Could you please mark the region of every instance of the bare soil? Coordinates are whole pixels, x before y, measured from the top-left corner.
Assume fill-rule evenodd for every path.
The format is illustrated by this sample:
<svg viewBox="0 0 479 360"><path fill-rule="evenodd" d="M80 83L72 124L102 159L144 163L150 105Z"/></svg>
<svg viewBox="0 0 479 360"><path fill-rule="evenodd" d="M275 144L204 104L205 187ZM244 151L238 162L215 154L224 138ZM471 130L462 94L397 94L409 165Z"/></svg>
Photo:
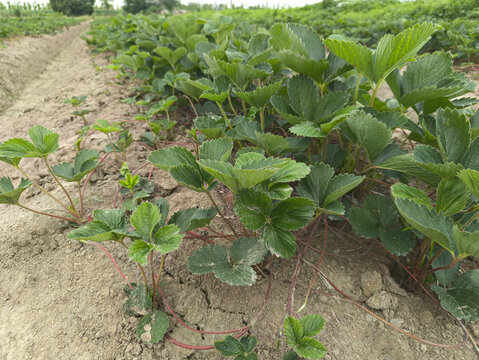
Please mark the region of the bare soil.
<svg viewBox="0 0 479 360"><path fill-rule="evenodd" d="M220 359L218 353L211 351L200 352L182 349L168 342L152 345L141 343L134 335L138 318L126 316L121 308L126 299L123 293L124 283L108 258L97 246L70 241L62 221L36 215L19 208L2 205L0 211L0 357L7 360L40 359L129 359ZM71 160L74 155L74 144L83 125L82 121L71 116L72 107L63 103L63 99L87 94L88 122L101 118L111 121L130 120L132 109L118 101L128 95L127 88L116 84L115 73L105 68L106 60L92 55L79 35L87 29L86 23L55 36L21 40L0 51L0 79L9 84L9 101L0 100L3 106L14 100L0 117L0 140L25 136L29 126L40 124L60 133L60 149L52 158L52 164ZM385 263L390 265L390 261L373 242L348 236L332 229L328 234L327 253L320 269L336 286L355 299L368 301L363 305L404 330L433 342L454 344L462 341L463 333L460 327L424 294L407 293L394 282ZM327 319L325 330L317 337L329 349L325 359L378 359L383 360L416 359L472 359L477 357L470 342L459 348L447 349L426 345L403 335L382 323L350 302L341 299L325 279L318 277L306 308L299 314L320 313ZM257 284L250 287L230 287L211 276L197 276L189 273L186 266L187 257L202 244L186 239L180 249L167 257L164 287L169 303L188 324L202 330L222 330L244 326L252 320L263 302L269 280L260 276ZM275 264L271 294L264 312L251 331L259 339L258 354L260 359L280 359L286 348L281 332L294 262L292 258ZM89 212L96 208L112 208L116 189L116 172L109 164L102 164L93 177L86 205ZM157 187L156 195L168 198L173 211L193 206L209 207L208 199L177 186L165 172L154 170L153 179ZM200 335L185 329L171 320L170 335L181 342L209 346L217 337ZM62 196L38 160L27 159L21 164L24 170L57 195ZM22 197L25 205L43 211L56 208L55 203L31 187ZM130 281L141 281L134 266L122 248L106 244ZM313 273L309 267L301 267L295 297L295 310L301 306ZM136 143L127 157L131 170L146 162L149 150ZM107 139L99 133L90 138L87 147L102 150ZM12 176L17 182L20 176L1 162L0 176ZM321 249L323 230L322 226L313 236L312 245ZM307 251L306 259L317 264L320 255ZM479 324L470 324L469 328L477 339L479 335ZM37 56L44 65L33 69L32 56ZM138 137L143 125L132 123L131 129ZM339 229L344 224L331 222L331 228ZM19 67L4 59L13 59L17 56ZM142 174L147 175L150 170L147 166Z"/></svg>

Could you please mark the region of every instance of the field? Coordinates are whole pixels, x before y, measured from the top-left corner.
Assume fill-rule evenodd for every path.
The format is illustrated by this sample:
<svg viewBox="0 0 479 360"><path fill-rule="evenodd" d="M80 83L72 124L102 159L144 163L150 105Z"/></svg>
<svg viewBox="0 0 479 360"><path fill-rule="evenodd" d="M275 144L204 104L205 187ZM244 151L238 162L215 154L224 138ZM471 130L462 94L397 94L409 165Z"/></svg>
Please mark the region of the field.
<svg viewBox="0 0 479 360"><path fill-rule="evenodd" d="M370 8L358 15L363 2L341 7L333 1L287 12L292 23L279 23L284 10L239 9L176 15L119 15L73 25L53 35L13 39L0 52L0 279L0 358L5 359L320 359L472 359L478 357L479 325L479 101L476 53L459 47L444 24L455 22L462 36L478 39L471 3L421 1L400 5L394 1L370 1ZM380 12L385 26L365 24ZM408 21L390 22L386 18L395 11ZM335 15L323 23L316 20L327 11ZM447 17L460 11L462 20Z"/></svg>

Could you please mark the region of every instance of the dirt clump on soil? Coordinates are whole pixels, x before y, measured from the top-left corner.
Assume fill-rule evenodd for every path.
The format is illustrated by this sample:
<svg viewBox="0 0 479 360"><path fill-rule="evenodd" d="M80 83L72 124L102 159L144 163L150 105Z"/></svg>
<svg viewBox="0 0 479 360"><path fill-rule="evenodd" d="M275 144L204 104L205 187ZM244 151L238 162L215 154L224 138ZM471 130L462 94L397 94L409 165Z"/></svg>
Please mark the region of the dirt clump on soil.
<svg viewBox="0 0 479 360"><path fill-rule="evenodd" d="M166 341L156 345L144 344L136 338L135 331L139 318L124 315L122 304L127 300L123 292L124 283L107 257L97 246L70 241L62 222L26 212L19 208L0 205L0 358L8 360L53 359L149 360L154 359L221 359L215 351L196 351L179 348ZM29 127L39 124L60 133L60 150L51 157L52 164L73 160L75 142L84 123L71 115L72 107L64 104L63 99L87 94L88 122L101 118L111 121L132 120L131 109L118 101L128 95L125 87L115 84L115 73L105 68L107 61L97 56L93 67L91 54L79 34L87 28L81 25L54 37L26 40L2 51L5 57L10 51L18 52L21 45L31 47L33 43L43 44L47 40L63 46L43 73L17 74L18 79L32 78L23 92L0 118L1 141L14 137L25 137ZM396 326L430 341L449 344L461 342L463 337L462 329L425 295L407 293L393 281L386 266L374 260L390 261L372 241L350 238L339 230L340 224L331 223L327 248L327 254L321 266L322 272L337 286L350 296L363 302L373 311ZM325 359L378 359L383 360L416 359L472 359L475 355L470 343L455 349L446 349L425 345L398 333L352 303L323 293L337 294L325 277L318 277L306 309L298 315L321 313L327 321L325 328L318 338L329 349ZM168 255L163 279L166 299L189 326L203 330L216 331L240 327L250 323L262 305L269 279L260 276L257 284L250 287L232 287L222 283L212 275L199 276L190 274L185 263L189 255L203 244L192 240L184 240L181 249ZM260 340L257 351L260 359L280 359L286 348L281 334L294 260L279 261L275 266L270 297L264 312L251 331ZM165 196L171 205L171 212L193 206L210 207L206 197L177 186L165 171L155 171L152 178L157 187L156 196ZM111 208L116 190L117 172L107 164L103 164L96 172L88 189L86 206L89 213L96 208ZM222 336L205 336L189 331L172 320L169 334L178 341L199 345L209 345ZM128 254L116 244L105 244L131 282L141 282L135 264L128 261ZM56 195L62 196L39 162L33 159L22 160L23 169ZM27 206L45 211L55 207L55 203L32 187L23 194L22 200ZM302 304L313 272L309 267L301 267L295 297L295 310ZM140 166L147 160L149 150L135 142L128 154L130 170ZM93 134L85 147L100 150L107 144L103 134ZM12 176L16 184L21 177L1 162L0 174ZM313 235L312 246L321 249L324 229L320 229ZM305 253L308 261L316 264L320 255L311 251ZM131 122L131 128L137 138L143 125ZM142 175L148 176L151 167L144 167ZM472 324L475 335L479 335L479 326ZM8 71L1 62L0 73Z"/></svg>

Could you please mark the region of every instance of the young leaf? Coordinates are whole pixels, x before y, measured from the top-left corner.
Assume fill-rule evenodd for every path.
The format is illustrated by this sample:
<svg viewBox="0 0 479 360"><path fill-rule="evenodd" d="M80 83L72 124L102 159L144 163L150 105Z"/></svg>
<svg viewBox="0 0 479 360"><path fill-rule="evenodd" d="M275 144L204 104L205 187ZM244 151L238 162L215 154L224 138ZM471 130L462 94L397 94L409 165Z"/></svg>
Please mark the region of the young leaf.
<svg viewBox="0 0 479 360"><path fill-rule="evenodd" d="M228 160L231 154L233 147L233 141L229 138L219 138L221 139L216 139L203 142L199 150L199 155L200 159L210 160L223 161L223 162Z"/></svg>
<svg viewBox="0 0 479 360"><path fill-rule="evenodd" d="M222 355L227 357L231 356L235 356L235 360L257 360L257 355L250 352L257 346L257 341L256 337L252 336L247 337L245 336L238 340L235 337L228 335L223 340L215 341L214 345L215 349L221 353Z"/></svg>
<svg viewBox="0 0 479 360"><path fill-rule="evenodd" d="M473 256L479 259L479 231L472 232L462 231L455 225L452 232L454 241L458 255L465 256Z"/></svg>
<svg viewBox="0 0 479 360"><path fill-rule="evenodd" d="M351 40L343 36L334 34L324 41L325 44L334 54L352 65L372 83L373 81L373 54L370 49Z"/></svg>
<svg viewBox="0 0 479 360"><path fill-rule="evenodd" d="M0 180L0 204L17 204L22 193L29 187L33 184L32 181L22 178L19 185L15 190L15 188L12 181L10 177L2 177Z"/></svg>
<svg viewBox="0 0 479 360"><path fill-rule="evenodd" d="M216 211L214 207L210 207L212 208L206 209L190 208L185 210L179 211L173 214L168 223L177 225L182 233L196 229L202 227L207 226L216 215Z"/></svg>
<svg viewBox="0 0 479 360"><path fill-rule="evenodd" d="M439 184L437 191L436 212L442 212L446 215L450 216L455 214L463 210L468 202L471 194L464 183L456 177L455 178L443 179Z"/></svg>
<svg viewBox="0 0 479 360"><path fill-rule="evenodd" d="M118 241L123 240L125 237L134 235L128 230L130 225L126 217L124 210L118 209L112 209L104 210L98 209L93 212L94 220L79 228L72 231L68 234L68 238L83 241L110 241L108 240Z"/></svg>
<svg viewBox="0 0 479 360"><path fill-rule="evenodd" d="M363 147L366 152L370 162L373 162L389 144L391 140L392 134L391 130L386 127L386 125L370 115L365 113L362 111L358 111L352 115L346 120L346 124L355 136L357 140Z"/></svg>
<svg viewBox="0 0 479 360"><path fill-rule="evenodd" d="M424 205L421 205L412 200L395 197L395 203L400 213L403 217L411 226L419 231L451 252L454 246L451 244L452 238L452 223L450 219L441 213L437 213L433 210Z"/></svg>
<svg viewBox="0 0 479 360"><path fill-rule="evenodd" d="M323 344L313 338L316 334L320 332L324 326L325 320L319 315L308 315L299 320L296 319L290 316L285 319L284 326L283 328L288 345L299 355L308 359L320 359L324 357L326 353L326 349Z"/></svg>
<svg viewBox="0 0 479 360"><path fill-rule="evenodd" d="M131 223L144 241L151 242L153 235L153 231L161 219L161 214L157 206L151 203L145 202L138 206L132 214L130 219Z"/></svg>
<svg viewBox="0 0 479 360"><path fill-rule="evenodd" d="M100 154L97 151L84 149L79 152L76 156L73 165L69 163L64 163L56 165L52 167L53 172L58 176L69 182L79 182L82 178L93 170L97 167L100 162L96 160Z"/></svg>
<svg viewBox="0 0 479 360"><path fill-rule="evenodd" d="M403 66L412 58L413 58L429 39L435 30L435 26L431 23L422 23L414 26L403 31L396 36L386 35L382 37L378 44L374 59L375 63L374 66L375 80L378 82L385 78L394 70Z"/></svg>
<svg viewBox="0 0 479 360"><path fill-rule="evenodd" d="M459 171L458 175L459 177L476 198L477 199L479 199L479 172L474 170L466 169L462 169L464 170Z"/></svg>
<svg viewBox="0 0 479 360"><path fill-rule="evenodd" d="M153 344L157 343L162 340L169 326L169 317L164 313L157 310L153 310L153 311L143 317L140 321L137 328L136 333L139 339L147 343Z"/></svg>
<svg viewBox="0 0 479 360"><path fill-rule="evenodd" d="M254 284L256 280L256 273L251 266L262 261L266 253L264 245L255 238L239 237L233 244L228 252L224 246L220 245L205 246L194 253L188 260L188 267L191 272L197 274L205 274L211 272L222 281L232 285L237 285L241 286Z"/></svg>
<svg viewBox="0 0 479 360"><path fill-rule="evenodd" d="M264 107L273 95L278 91L282 84L282 80L269 85L261 87L257 87L254 91L246 92L239 91L234 94L247 103L255 107L260 109Z"/></svg>
<svg viewBox="0 0 479 360"><path fill-rule="evenodd" d="M457 319L468 321L476 321L479 317L479 270L471 270L462 274L446 289L437 285L433 285L431 288L437 293L442 306L448 311L452 313Z"/></svg>

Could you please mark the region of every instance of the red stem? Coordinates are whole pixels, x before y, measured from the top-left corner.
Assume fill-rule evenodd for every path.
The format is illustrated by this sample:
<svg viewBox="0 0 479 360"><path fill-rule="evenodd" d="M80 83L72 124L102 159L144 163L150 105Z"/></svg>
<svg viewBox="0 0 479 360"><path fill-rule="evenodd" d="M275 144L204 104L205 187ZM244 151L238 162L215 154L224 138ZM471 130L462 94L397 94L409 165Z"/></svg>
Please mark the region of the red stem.
<svg viewBox="0 0 479 360"><path fill-rule="evenodd" d="M122 272L111 254L107 251L104 247L97 243L95 243L95 245L105 252L113 263L121 277L123 278L130 288L132 291L133 289L133 287L126 277Z"/></svg>

